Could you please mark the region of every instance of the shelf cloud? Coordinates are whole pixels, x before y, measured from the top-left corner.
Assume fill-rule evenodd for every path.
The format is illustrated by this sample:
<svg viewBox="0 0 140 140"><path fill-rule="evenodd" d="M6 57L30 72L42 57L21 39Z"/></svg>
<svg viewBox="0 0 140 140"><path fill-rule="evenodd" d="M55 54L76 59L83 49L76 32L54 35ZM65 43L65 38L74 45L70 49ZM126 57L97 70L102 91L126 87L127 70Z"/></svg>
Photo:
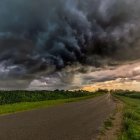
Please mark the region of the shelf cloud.
<svg viewBox="0 0 140 140"><path fill-rule="evenodd" d="M33 80L35 85L41 80L49 81L51 85L51 78L54 85L57 83L63 83L67 88L68 83L72 83L76 73L77 75L83 73L83 69L87 75L89 70L85 70L85 67L96 69L118 65L122 63L134 60L138 60L140 56L140 2L136 0L62 0L39 0L41 1L33 0L1 0L0 9L0 20L1 18L0 26L0 81L5 83L0 85L6 85L10 81L14 80L25 88L27 88ZM99 77L98 80L103 79L108 81L108 77ZM62 87L58 84L56 88ZM16 83L14 87L19 87ZM25 82L17 82L21 80Z"/></svg>

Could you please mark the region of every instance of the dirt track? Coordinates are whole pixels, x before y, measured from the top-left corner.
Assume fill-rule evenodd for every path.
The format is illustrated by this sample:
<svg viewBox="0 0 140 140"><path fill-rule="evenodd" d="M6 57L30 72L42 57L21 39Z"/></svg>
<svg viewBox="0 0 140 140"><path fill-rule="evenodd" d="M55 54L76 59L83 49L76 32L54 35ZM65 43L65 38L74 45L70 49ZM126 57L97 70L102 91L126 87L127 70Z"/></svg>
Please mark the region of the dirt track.
<svg viewBox="0 0 140 140"><path fill-rule="evenodd" d="M55 107L51 107L46 109L42 109L24 112L0 117L0 140L94 140L97 136L102 125L104 121L112 112L115 108L115 104L113 100L111 99L109 94L105 95L91 99L74 103L64 104L66 105L60 105Z"/></svg>

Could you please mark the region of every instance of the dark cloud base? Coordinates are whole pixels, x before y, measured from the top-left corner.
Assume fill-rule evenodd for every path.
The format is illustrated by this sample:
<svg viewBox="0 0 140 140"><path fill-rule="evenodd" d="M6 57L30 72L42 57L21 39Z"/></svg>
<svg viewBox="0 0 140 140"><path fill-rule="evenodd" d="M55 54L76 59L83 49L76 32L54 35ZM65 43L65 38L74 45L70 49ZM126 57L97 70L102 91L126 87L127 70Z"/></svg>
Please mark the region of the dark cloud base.
<svg viewBox="0 0 140 140"><path fill-rule="evenodd" d="M67 66L70 66L79 63L83 65L82 67L89 65L96 67L101 67L105 65L114 65L123 61L139 59L140 53L140 2L136 0L70 0L39 0L41 1L33 0L1 0L0 9L0 20L1 18L0 27L0 76L1 80L14 79L26 79L31 80L49 75L61 70Z"/></svg>

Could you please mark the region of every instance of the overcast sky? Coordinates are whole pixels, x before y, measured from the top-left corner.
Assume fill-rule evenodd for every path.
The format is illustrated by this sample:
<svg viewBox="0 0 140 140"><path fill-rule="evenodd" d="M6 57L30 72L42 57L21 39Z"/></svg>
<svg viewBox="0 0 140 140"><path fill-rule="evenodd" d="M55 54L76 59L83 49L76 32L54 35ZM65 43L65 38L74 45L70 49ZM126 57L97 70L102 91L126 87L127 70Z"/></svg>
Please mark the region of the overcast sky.
<svg viewBox="0 0 140 140"><path fill-rule="evenodd" d="M69 89L90 88L90 86L128 88L139 90L138 86L140 78L140 69L139 65L140 55L140 1L136 0L38 0L1 0L0 7L0 20L1 18L0 27L0 89L35 89L40 90L44 89L48 90L59 89Z"/></svg>

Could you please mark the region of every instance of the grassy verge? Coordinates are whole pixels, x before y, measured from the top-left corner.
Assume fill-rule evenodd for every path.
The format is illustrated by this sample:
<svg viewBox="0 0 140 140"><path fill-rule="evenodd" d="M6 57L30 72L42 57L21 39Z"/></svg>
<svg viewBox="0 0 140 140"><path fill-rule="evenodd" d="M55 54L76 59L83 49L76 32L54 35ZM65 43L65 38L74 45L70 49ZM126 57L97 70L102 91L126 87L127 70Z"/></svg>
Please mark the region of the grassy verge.
<svg viewBox="0 0 140 140"><path fill-rule="evenodd" d="M111 128L112 126L113 128L113 122L112 124L113 119L112 118L114 117L111 117L107 119L104 123L104 129L108 129L107 130Z"/></svg>
<svg viewBox="0 0 140 140"><path fill-rule="evenodd" d="M123 130L121 135L119 139L122 140L140 140L140 99L135 97L137 96L138 97L140 96L138 95L135 96L133 93L133 96L131 92L131 94L127 93L128 94L124 93L126 94L121 94L117 95L117 99L118 98L124 102L125 104L125 106L123 112ZM139 94L138 92L137 94Z"/></svg>
<svg viewBox="0 0 140 140"><path fill-rule="evenodd" d="M105 136L108 130L112 129L113 125L113 120L115 119L111 116L107 119L106 119L104 123L102 129L101 127L99 138L99 140L101 139L100 136L101 137Z"/></svg>
<svg viewBox="0 0 140 140"><path fill-rule="evenodd" d="M0 105L0 115L3 114L7 114L19 112L29 110L43 108L44 106L44 108L57 105L71 102L75 102L87 99L96 97L104 94L102 93L98 92L100 93L95 93L90 95L88 94L89 95L85 95L82 97L71 98L65 99L59 99L51 100L31 102L23 102L10 104Z"/></svg>

